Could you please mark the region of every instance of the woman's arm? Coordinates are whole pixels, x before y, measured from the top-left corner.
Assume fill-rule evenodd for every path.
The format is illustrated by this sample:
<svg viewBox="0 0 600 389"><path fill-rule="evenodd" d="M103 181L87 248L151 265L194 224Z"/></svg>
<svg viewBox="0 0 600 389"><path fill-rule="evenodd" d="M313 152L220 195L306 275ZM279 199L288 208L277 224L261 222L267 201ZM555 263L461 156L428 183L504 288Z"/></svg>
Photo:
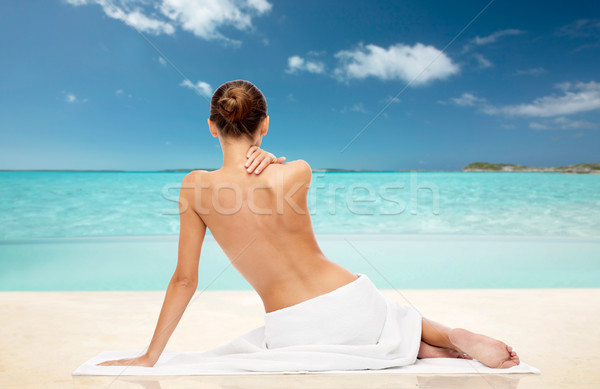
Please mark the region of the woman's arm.
<svg viewBox="0 0 600 389"><path fill-rule="evenodd" d="M170 281L155 331L148 349L147 353L151 360L157 361L183 314L189 302L196 290L198 282L198 268L201 249L206 230L206 226L195 210L195 187L196 179L201 179L202 172L192 172L184 178L180 192L179 208L180 218L180 227L178 257L176 269Z"/></svg>
<svg viewBox="0 0 600 389"><path fill-rule="evenodd" d="M195 210L194 204L195 194L195 181L201 179L202 172L198 171L188 174L183 180L179 198L180 227L178 257L176 269L169 283L153 337L145 354L138 357L103 362L98 365L108 366L112 365L153 366L161 355L169 339L176 327L196 290L198 281L198 268L201 249L206 230L206 226Z"/></svg>

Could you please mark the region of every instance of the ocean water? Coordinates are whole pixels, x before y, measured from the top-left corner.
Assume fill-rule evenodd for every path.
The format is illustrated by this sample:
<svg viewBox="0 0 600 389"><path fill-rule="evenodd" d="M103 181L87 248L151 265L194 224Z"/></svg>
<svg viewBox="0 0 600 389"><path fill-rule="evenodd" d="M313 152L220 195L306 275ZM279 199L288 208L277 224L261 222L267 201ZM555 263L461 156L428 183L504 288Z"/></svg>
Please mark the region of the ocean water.
<svg viewBox="0 0 600 389"><path fill-rule="evenodd" d="M356 273L368 274L377 287L385 289L420 289L539 288L600 288L600 240L582 238L449 235L317 234L317 241L328 258ZM151 290L165 290L175 269L177 260L177 235L146 237L112 237L15 240L0 242L0 291ZM203 246L199 266L198 290L213 289L251 289L251 287L233 267L213 238L207 235Z"/></svg>
<svg viewBox="0 0 600 389"><path fill-rule="evenodd" d="M413 172L341 173L326 173L314 172L309 195L309 207L316 233L433 234L551 236L600 238L600 175L576 175L549 173L417 173ZM0 177L0 239L13 239L161 235L178 233L177 199L179 186L185 173L159 172L1 172Z"/></svg>
<svg viewBox="0 0 600 389"><path fill-rule="evenodd" d="M318 241L327 257L353 271L369 274L379 288L600 288L600 175L575 175L544 173L323 173L314 172L308 201ZM185 173L141 172L114 173L44 172L0 172L0 291L55 290L164 290L176 266L178 222L177 206L178 190ZM235 271L213 238L208 234L201 254L198 289L250 289L250 285Z"/></svg>

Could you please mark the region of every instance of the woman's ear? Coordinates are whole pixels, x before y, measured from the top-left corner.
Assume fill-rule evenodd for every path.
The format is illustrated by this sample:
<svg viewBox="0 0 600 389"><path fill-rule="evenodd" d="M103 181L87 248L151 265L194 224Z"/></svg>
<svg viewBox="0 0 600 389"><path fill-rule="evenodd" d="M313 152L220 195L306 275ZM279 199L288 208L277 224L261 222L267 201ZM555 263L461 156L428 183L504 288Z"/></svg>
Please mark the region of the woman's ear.
<svg viewBox="0 0 600 389"><path fill-rule="evenodd" d="M218 131L214 122L209 118L208 121L209 130L212 136L214 137L218 137Z"/></svg>
<svg viewBox="0 0 600 389"><path fill-rule="evenodd" d="M261 128L260 133L261 136L265 136L267 134L269 125L269 116L267 116L262 120L261 124Z"/></svg>

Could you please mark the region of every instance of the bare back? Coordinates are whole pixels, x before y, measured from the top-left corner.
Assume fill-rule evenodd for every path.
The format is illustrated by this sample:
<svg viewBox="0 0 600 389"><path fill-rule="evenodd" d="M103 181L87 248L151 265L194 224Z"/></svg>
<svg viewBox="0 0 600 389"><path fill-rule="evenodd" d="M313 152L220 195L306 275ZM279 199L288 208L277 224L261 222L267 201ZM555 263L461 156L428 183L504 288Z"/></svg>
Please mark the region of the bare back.
<svg viewBox="0 0 600 389"><path fill-rule="evenodd" d="M208 228L233 265L254 288L263 300L266 312L284 308L331 291L356 279L356 275L326 258L317 243L313 230L307 203L307 196L311 178L310 166L305 161L294 161L283 165L270 165L261 175L249 174L243 169L221 169L211 172L198 171L191 173L191 184L194 195L193 208Z"/></svg>

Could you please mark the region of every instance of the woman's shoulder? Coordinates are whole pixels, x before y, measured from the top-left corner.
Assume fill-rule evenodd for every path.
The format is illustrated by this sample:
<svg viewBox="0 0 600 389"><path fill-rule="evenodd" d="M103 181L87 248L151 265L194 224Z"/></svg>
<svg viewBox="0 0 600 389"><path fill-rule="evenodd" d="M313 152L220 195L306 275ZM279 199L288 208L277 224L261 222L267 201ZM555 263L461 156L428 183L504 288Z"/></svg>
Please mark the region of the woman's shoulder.
<svg viewBox="0 0 600 389"><path fill-rule="evenodd" d="M289 177L294 181L299 181L310 182L312 175L312 171L310 165L304 160L299 159L299 160L290 161L280 165L275 164L268 167L276 168L272 170L277 170L283 172L284 176ZM269 170L270 169L266 169L265 172Z"/></svg>
<svg viewBox="0 0 600 389"><path fill-rule="evenodd" d="M312 171L310 166L307 161L300 159L292 161L291 161L284 164L281 166L286 166L290 168L292 171L300 173L307 173L305 172L311 173Z"/></svg>
<svg viewBox="0 0 600 389"><path fill-rule="evenodd" d="M198 182L200 180L210 172L206 170L194 170L185 175L182 181L182 185L191 185Z"/></svg>

